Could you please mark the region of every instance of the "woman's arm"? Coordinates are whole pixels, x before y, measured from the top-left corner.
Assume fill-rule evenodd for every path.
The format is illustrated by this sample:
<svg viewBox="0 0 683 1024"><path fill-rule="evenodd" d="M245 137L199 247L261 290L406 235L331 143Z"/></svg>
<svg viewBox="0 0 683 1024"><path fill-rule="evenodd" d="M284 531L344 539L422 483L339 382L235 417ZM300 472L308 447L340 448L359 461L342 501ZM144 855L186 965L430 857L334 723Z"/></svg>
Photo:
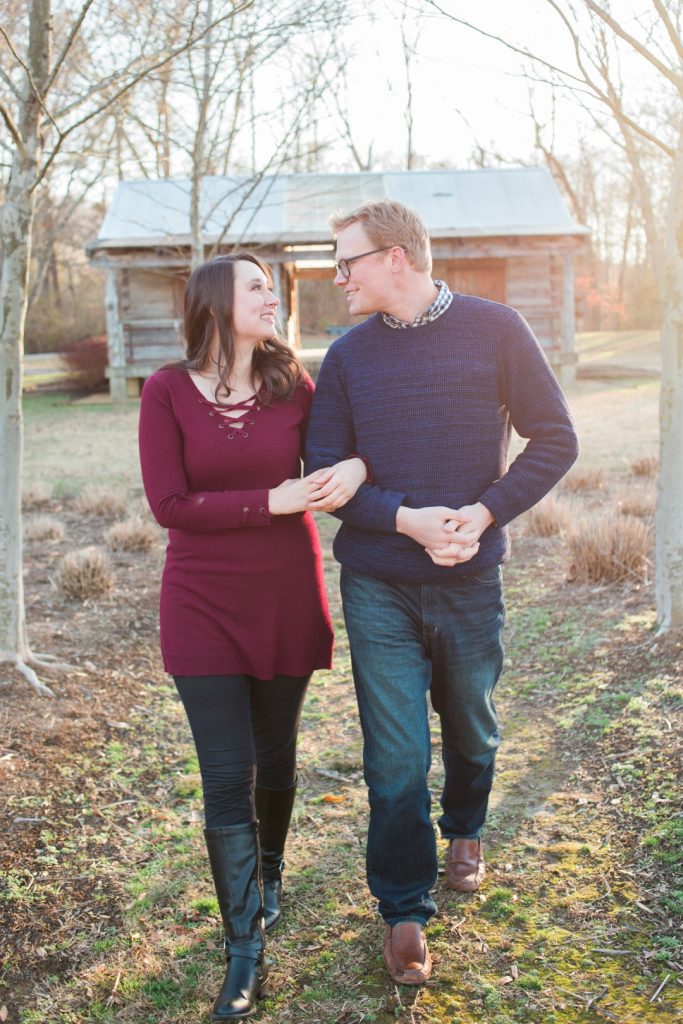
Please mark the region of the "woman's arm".
<svg viewBox="0 0 683 1024"><path fill-rule="evenodd" d="M146 381L142 394L139 429L139 443L143 485L152 511L160 526L194 532L215 532L233 528L271 525L273 515L288 514L305 510L316 485L311 481L298 480L285 481L276 488L216 491L194 491L190 489L183 460L183 444L182 433L174 411L168 389L162 378L155 376Z"/></svg>

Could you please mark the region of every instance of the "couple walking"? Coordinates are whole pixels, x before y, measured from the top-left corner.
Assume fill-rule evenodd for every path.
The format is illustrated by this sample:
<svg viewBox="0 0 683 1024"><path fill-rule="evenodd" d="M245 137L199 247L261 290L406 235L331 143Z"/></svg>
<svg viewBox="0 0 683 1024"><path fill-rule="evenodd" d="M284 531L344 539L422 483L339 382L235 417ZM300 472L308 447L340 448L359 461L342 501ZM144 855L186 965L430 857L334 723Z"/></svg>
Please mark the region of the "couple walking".
<svg viewBox="0 0 683 1024"><path fill-rule="evenodd" d="M364 743L364 768L370 807L367 853L368 882L385 924L383 956L389 974L398 983L422 984L432 971L423 927L437 910L432 895L439 865L427 778L430 766L429 700L440 719L445 776L438 826L448 843L446 878L449 888L474 892L485 875L481 841L499 739L493 692L501 670L504 609L500 566L510 552L506 524L541 499L573 463L578 449L570 413L544 354L525 321L510 307L455 293L432 278L429 238L419 215L397 202L380 200L331 220L337 243L335 284L344 290L351 315L368 317L329 347L315 390L294 355L276 336L276 303L267 268L251 254L217 257L191 275L185 299L186 360L155 373L144 387L139 435L143 476L150 506L170 534L161 592L161 639L165 668L172 674L188 715L202 772L208 854L226 934L227 973L211 1015L216 1022L250 1015L265 985L264 932L279 923L284 846L296 790L296 738L306 685L313 671L330 665L332 638L313 511L329 511L342 521L334 543ZM507 452L511 426L528 442L508 468Z"/></svg>

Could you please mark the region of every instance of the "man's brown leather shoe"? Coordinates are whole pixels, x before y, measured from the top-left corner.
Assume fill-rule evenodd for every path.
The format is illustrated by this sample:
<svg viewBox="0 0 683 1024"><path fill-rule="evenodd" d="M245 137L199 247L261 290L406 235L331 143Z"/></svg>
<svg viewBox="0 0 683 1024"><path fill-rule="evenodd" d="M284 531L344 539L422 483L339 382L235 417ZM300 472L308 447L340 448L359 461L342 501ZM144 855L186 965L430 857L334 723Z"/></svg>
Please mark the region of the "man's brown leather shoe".
<svg viewBox="0 0 683 1024"><path fill-rule="evenodd" d="M425 983L431 975L432 963L422 927L418 922L400 922L394 926L387 925L385 934L383 956L386 967L394 981L402 984L417 985Z"/></svg>
<svg viewBox="0 0 683 1024"><path fill-rule="evenodd" d="M481 839L452 839L449 844L446 863L446 878L447 884L450 889L462 892L472 892L477 890L485 875L485 863L483 857Z"/></svg>

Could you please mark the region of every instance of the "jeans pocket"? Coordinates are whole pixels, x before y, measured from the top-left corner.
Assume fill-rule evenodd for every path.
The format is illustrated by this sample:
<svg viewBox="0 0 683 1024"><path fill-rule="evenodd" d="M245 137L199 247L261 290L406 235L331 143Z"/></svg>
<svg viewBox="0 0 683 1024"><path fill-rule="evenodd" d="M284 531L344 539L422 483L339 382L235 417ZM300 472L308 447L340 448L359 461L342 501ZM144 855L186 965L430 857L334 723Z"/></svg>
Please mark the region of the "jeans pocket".
<svg viewBox="0 0 683 1024"><path fill-rule="evenodd" d="M492 586L500 584L502 575L502 570L500 564L483 570L480 572L466 577L467 580L482 586Z"/></svg>

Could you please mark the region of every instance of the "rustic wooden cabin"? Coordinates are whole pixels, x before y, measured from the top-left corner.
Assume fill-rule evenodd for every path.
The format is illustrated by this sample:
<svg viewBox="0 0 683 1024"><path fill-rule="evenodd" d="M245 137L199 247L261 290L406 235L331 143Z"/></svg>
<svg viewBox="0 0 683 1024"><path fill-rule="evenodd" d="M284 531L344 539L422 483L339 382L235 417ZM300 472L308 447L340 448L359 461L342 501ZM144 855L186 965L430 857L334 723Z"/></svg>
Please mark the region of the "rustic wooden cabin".
<svg viewBox="0 0 683 1024"><path fill-rule="evenodd" d="M419 210L431 235L435 277L443 277L454 291L475 294L514 306L526 317L564 383L571 379L574 367L574 255L588 231L573 219L550 173L542 167L479 170L278 175L259 179L210 177L203 180L201 202L203 236L207 254L246 248L259 253L273 268L275 288L281 300L281 318L291 345L299 345L298 282L305 279L332 280L334 251L328 220L331 211L350 211L363 201L390 197ZM104 270L111 394L116 400L138 394L141 381L160 365L182 353L181 315L183 288L189 272L190 240L190 183L186 180L120 182L97 239L87 246L92 264Z"/></svg>

